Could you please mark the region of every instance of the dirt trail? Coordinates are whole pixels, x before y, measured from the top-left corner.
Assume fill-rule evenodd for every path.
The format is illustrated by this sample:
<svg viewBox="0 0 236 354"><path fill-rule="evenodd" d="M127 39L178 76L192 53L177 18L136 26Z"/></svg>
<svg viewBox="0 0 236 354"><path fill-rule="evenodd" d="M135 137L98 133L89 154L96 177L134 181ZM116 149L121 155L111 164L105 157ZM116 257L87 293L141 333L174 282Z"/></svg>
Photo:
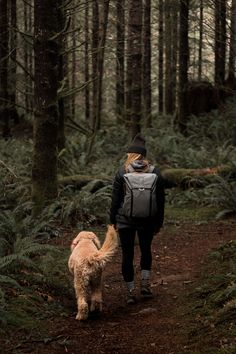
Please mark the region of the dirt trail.
<svg viewBox="0 0 236 354"><path fill-rule="evenodd" d="M14 353L43 353L47 354L76 353L109 354L113 353L122 354L142 354L147 353L174 354L188 352L188 339L182 335L185 324L185 319L178 311L181 302L182 294L189 290L194 284L199 274L201 265L210 250L231 239L236 239L236 221L227 224L222 222L205 224L186 224L179 226L165 228L155 239L153 245L153 263L152 284L155 297L151 300L139 300L137 304L128 306L125 302L125 294L120 269L121 257L120 250L112 263L106 268L104 294L104 309L102 315L97 318L92 318L82 324L75 320L76 307L74 302L64 299L64 306L71 308L71 315L63 318L59 317L52 320L48 335L48 340L32 343L32 338L17 349ZM139 282L139 253L137 245L135 254L137 285ZM203 353L205 348L201 348Z"/></svg>

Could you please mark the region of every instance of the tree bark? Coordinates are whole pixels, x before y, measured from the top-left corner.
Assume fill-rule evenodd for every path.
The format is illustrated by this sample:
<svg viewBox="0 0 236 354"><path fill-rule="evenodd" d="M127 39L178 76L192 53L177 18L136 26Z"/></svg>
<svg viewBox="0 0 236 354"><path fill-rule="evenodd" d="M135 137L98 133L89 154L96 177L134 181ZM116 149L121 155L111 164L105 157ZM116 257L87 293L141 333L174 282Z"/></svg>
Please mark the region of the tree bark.
<svg viewBox="0 0 236 354"><path fill-rule="evenodd" d="M201 81L202 77L202 55L203 37L203 13L204 7L203 0L200 0L200 10L199 27L199 40L198 57L198 81Z"/></svg>
<svg viewBox="0 0 236 354"><path fill-rule="evenodd" d="M85 6L85 47L84 62L85 72L84 70L85 76L85 81L86 85L85 90L85 118L87 123L91 122L90 121L90 88L88 84L90 78L89 65L89 18L89 2L87 2Z"/></svg>
<svg viewBox="0 0 236 354"><path fill-rule="evenodd" d="M2 136L7 140L11 135L9 119L9 106L8 101L9 97L8 88L8 51L9 29L8 31L7 0L0 0L0 12L1 16L0 27L0 81L0 119L2 123Z"/></svg>
<svg viewBox="0 0 236 354"><path fill-rule="evenodd" d="M186 133L186 128L188 113L187 98L188 74L188 61L189 57L188 34L188 27L189 5L189 0L180 0L180 15L179 22L180 22L179 26L180 30L179 39L179 89L178 106L179 104L178 111L178 124L180 132L184 134Z"/></svg>
<svg viewBox="0 0 236 354"><path fill-rule="evenodd" d="M219 86L223 85L225 81L225 72L226 50L226 4L225 0L216 0L215 3L215 83L218 87Z"/></svg>
<svg viewBox="0 0 236 354"><path fill-rule="evenodd" d="M11 0L10 5L10 22L11 20L10 27L10 54L11 52L10 59L9 81L10 90L9 88L9 118L14 121L15 124L19 123L19 116L16 107L16 70L17 66L16 63L17 41L17 17L16 4L16 0Z"/></svg>
<svg viewBox="0 0 236 354"><path fill-rule="evenodd" d="M163 113L163 96L164 98L163 91L164 91L163 86L163 55L164 49L163 51L164 46L163 35L163 0L159 0L158 11L159 25L158 32L159 36L158 47L158 92L158 105L159 113Z"/></svg>
<svg viewBox="0 0 236 354"><path fill-rule="evenodd" d="M131 0L130 3L128 25L129 40L129 44L127 55L128 59L127 64L127 74L129 77L129 82L128 87L129 93L130 107L128 107L129 120L130 126L130 134L132 139L141 129L141 125L142 109L141 104L142 92L141 87L142 89L142 0Z"/></svg>
<svg viewBox="0 0 236 354"><path fill-rule="evenodd" d="M232 0L231 13L230 32L230 40L229 55L228 70L228 74L227 83L230 89L236 90L236 79L235 75L236 67L236 0Z"/></svg>
<svg viewBox="0 0 236 354"><path fill-rule="evenodd" d="M58 148L60 152L65 146L66 137L65 136L65 126L66 110L66 106L65 101L67 99L62 96L64 91L60 86L68 87L68 80L65 69L66 67L66 59L65 52L66 44L65 46L66 41L66 37L64 31L66 25L66 21L65 10L63 6L64 0L57 0L57 17L58 49L58 85L60 93L58 99L58 114L59 112L58 120Z"/></svg>
<svg viewBox="0 0 236 354"><path fill-rule="evenodd" d="M125 76L124 68L125 38L125 0L116 0L116 22L117 20L116 27L116 42L117 40L116 49L116 114L118 123L124 122L125 118L125 94L124 90Z"/></svg>
<svg viewBox="0 0 236 354"><path fill-rule="evenodd" d="M152 96L151 73L151 54L152 56L151 47L151 0L144 0L144 4L143 35L143 80L142 78L143 86L142 84L143 90L143 119L146 127L151 127L152 119Z"/></svg>
<svg viewBox="0 0 236 354"><path fill-rule="evenodd" d="M32 175L32 198L34 206L34 214L39 213L47 202L56 198L58 189L57 176L57 158L58 136L58 65L59 61L58 42L58 19L57 6L55 6L55 0L35 0L34 12L35 22L34 42L35 54L35 110L34 133L34 145Z"/></svg>
<svg viewBox="0 0 236 354"><path fill-rule="evenodd" d="M172 4L170 0L166 0L165 3L164 10L165 8L164 14L165 12L165 113L168 114L173 114L173 92L172 79L173 75L172 70L173 65L172 60L172 18L171 14L173 10L173 8Z"/></svg>
<svg viewBox="0 0 236 354"><path fill-rule="evenodd" d="M92 121L92 127L95 135L100 128L101 121L102 99L102 86L103 80L104 58L105 49L107 26L108 22L109 6L110 0L103 0L101 5L95 0L93 2L93 98Z"/></svg>

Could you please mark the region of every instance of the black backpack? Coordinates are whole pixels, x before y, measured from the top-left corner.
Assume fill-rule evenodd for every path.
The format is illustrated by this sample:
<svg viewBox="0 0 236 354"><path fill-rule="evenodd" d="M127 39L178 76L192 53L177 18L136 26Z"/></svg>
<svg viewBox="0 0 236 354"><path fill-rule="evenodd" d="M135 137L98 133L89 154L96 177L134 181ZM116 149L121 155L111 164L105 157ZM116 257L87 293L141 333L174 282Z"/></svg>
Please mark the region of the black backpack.
<svg viewBox="0 0 236 354"><path fill-rule="evenodd" d="M123 207L123 214L128 217L137 218L146 218L155 216L157 213L156 190L156 186L158 177L157 174L153 173L154 167L152 164L146 172L140 171L136 171L130 164L128 167L128 172L124 174L125 188L125 193Z"/></svg>

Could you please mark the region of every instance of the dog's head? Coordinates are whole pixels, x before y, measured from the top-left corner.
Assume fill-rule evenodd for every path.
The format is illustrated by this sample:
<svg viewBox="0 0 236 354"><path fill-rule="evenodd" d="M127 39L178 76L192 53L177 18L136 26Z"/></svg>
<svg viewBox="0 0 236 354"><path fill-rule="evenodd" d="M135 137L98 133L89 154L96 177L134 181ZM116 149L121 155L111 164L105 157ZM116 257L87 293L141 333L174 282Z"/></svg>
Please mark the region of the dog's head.
<svg viewBox="0 0 236 354"><path fill-rule="evenodd" d="M74 239L71 244L71 252L75 248L82 239L85 239L93 241L93 242L96 246L99 249L101 246L100 242L98 238L95 233L88 231L81 231Z"/></svg>

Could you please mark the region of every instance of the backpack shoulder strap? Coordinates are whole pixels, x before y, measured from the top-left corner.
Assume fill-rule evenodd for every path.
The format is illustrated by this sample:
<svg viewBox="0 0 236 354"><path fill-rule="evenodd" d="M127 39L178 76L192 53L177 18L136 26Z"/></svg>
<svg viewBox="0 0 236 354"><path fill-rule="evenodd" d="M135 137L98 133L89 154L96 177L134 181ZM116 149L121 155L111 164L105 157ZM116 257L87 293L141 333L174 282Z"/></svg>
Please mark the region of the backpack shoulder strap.
<svg viewBox="0 0 236 354"><path fill-rule="evenodd" d="M128 173L139 172L135 170L131 164L129 165L128 165L126 173ZM154 171L155 167L154 165L151 165L147 168L149 169L145 171L147 173L152 173ZM138 171L140 172L144 172L144 171Z"/></svg>
<svg viewBox="0 0 236 354"><path fill-rule="evenodd" d="M154 165L150 165L148 171L149 173L153 173L154 169L155 169L155 166Z"/></svg>
<svg viewBox="0 0 236 354"><path fill-rule="evenodd" d="M135 172L135 170L130 163L127 168L127 169L126 173L130 173Z"/></svg>

